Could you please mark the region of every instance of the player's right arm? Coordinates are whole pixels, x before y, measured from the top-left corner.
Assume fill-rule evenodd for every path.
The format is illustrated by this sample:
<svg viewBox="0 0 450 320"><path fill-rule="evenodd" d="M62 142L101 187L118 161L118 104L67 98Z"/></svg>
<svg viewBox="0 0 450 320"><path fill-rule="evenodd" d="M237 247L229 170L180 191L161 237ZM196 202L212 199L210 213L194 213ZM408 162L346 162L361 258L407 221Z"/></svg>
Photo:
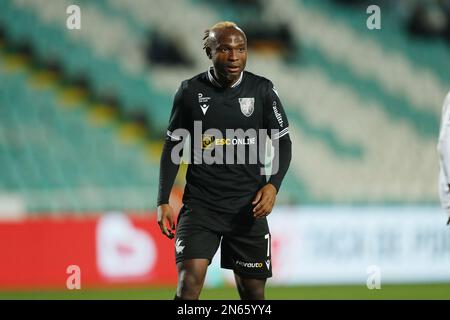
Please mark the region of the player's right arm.
<svg viewBox="0 0 450 320"><path fill-rule="evenodd" d="M442 110L442 117L438 145L438 149L440 164L441 171L440 172L440 191L441 203L442 205L449 215L449 219L447 224L450 224L450 92L449 92L444 102Z"/></svg>
<svg viewBox="0 0 450 320"><path fill-rule="evenodd" d="M268 129L271 141L274 148L274 157L272 161L272 173L267 184L258 191L252 203L254 207L253 211L254 217L258 218L266 216L271 213L276 200L276 196L281 186L283 180L288 170L292 156L292 145L289 134L289 123L284 109L277 92L272 82L268 81L266 84L266 94L263 111L264 117L263 128ZM274 133L271 131L275 129Z"/></svg>
<svg viewBox="0 0 450 320"><path fill-rule="evenodd" d="M175 227L174 223L173 210L169 203L169 197L179 168L179 164L174 164L171 160L171 154L174 144L173 142L166 138L163 149L160 162L159 187L158 191L157 212L157 221L162 233L170 239L174 237L173 231Z"/></svg>
<svg viewBox="0 0 450 320"><path fill-rule="evenodd" d="M172 160L172 151L175 146L182 141L182 137L174 134L175 130L185 127L183 121L184 117L183 116L183 85L181 85L175 95L168 128L166 135L161 157L160 162L159 187L158 189L157 212L157 221L162 233L170 239L174 237L174 232L175 227L173 210L169 203L170 194L179 168L179 162Z"/></svg>

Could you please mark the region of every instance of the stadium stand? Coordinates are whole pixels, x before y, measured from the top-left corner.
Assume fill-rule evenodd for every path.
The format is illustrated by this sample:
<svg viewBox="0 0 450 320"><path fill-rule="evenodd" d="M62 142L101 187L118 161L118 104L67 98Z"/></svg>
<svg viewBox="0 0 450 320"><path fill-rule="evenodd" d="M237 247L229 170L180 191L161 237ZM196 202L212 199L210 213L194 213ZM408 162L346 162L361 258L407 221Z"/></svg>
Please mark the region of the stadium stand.
<svg viewBox="0 0 450 320"><path fill-rule="evenodd" d="M152 200L145 204L150 194L155 192L158 168L154 160L155 156L148 158L142 151L152 151L152 143L146 143L145 136L138 124L117 117L117 113L112 107L86 95L82 89L72 86L58 73L37 64L34 57L16 48L11 49L6 43L1 55L2 66L0 72L3 86L0 95L1 107L1 151L3 168L1 178L3 192L11 193L16 192L24 196L29 211L78 211L132 209L141 210L150 206Z"/></svg>
<svg viewBox="0 0 450 320"><path fill-rule="evenodd" d="M383 26L396 32L378 32L365 29L366 14L333 1L263 0L248 4L196 0L162 1L127 0L73 1L1 0L0 21L9 47L27 43L32 49L34 58L44 66L57 60L64 78L54 75L48 70L36 71L36 64L3 46L0 58L1 103L0 135L0 163L4 169L0 176L0 193L17 193L23 196L30 212L49 211L76 211L155 208L159 151L171 108L172 97L180 81L206 69L209 64L201 48L203 30L220 20L230 19L244 26L262 25L270 29L285 25L293 43L288 45L289 59L281 52L264 50L264 44L252 47L247 69L272 79L280 93L290 120L294 151L291 169L277 201L282 204L428 204L437 202L437 170L436 145L441 103L450 86L449 47L441 40L410 39L406 28L392 12L383 13ZM158 64L156 59L149 61L147 54L157 42L152 35L166 35L190 63L179 65ZM74 3L82 7L82 30L71 31L65 28L66 7ZM77 87L71 89L65 82L73 83L80 78L86 79L87 93ZM123 141L128 131L133 136L132 143ZM105 97L112 97L114 103L105 103ZM142 120L143 128L136 124L136 119ZM150 1L153 10L147 10Z"/></svg>

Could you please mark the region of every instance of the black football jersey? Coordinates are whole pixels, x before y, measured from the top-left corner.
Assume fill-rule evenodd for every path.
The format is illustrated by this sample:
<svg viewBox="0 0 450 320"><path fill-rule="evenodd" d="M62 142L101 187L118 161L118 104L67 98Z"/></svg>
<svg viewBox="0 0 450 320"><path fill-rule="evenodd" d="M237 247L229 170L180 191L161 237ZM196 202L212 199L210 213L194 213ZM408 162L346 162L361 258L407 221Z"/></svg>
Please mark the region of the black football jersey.
<svg viewBox="0 0 450 320"><path fill-rule="evenodd" d="M183 198L183 203L199 206L225 212L237 212L250 205L257 191L268 182L264 171L266 140L265 131L272 141L279 139L289 139L289 123L275 87L270 80L246 71L242 72L237 82L232 87L224 88L214 79L212 67L211 69L181 83L175 95L166 138L183 143L188 135L189 161Z"/></svg>

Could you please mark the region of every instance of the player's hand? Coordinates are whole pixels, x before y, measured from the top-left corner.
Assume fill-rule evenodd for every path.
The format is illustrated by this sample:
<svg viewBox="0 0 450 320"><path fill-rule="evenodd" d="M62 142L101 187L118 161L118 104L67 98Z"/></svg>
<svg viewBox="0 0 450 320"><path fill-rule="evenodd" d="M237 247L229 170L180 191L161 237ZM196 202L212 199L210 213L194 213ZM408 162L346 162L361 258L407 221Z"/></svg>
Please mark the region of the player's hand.
<svg viewBox="0 0 450 320"><path fill-rule="evenodd" d="M161 204L157 209L157 221L160 228L163 234L167 236L170 240L174 238L175 223L174 225L173 211L172 207L168 204Z"/></svg>
<svg viewBox="0 0 450 320"><path fill-rule="evenodd" d="M253 210L253 215L257 218L261 218L266 216L270 214L275 203L276 196L277 192L276 187L269 183L262 188L258 191L252 204L255 206Z"/></svg>

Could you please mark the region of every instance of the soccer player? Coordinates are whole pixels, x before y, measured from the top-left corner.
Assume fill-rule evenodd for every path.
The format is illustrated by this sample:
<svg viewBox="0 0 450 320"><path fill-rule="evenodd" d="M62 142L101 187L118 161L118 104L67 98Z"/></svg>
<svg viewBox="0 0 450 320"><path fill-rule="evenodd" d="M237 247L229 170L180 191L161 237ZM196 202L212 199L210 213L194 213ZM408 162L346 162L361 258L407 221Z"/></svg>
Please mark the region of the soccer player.
<svg viewBox="0 0 450 320"><path fill-rule="evenodd" d="M448 220L447 225L450 225L450 91L445 99L442 110L442 117L439 138L438 145L438 149L440 164L439 189L441 204L444 209L449 216Z"/></svg>
<svg viewBox="0 0 450 320"><path fill-rule="evenodd" d="M178 275L178 283L175 299L198 299L202 289L208 266L221 244L221 267L233 270L238 291L242 299L261 300L265 298L265 280L272 276L270 234L266 216L271 213L278 192L291 160L291 141L289 135L289 124L276 90L270 80L246 71L247 49L246 34L233 22L220 22L204 32L204 49L213 66L208 70L182 82L175 96L161 158L158 202L158 223L163 234L172 239L175 229L173 210L169 204L169 197L179 166L179 161L173 161L179 153L179 146L186 140L190 141L188 167L182 207L178 216L176 231L175 252ZM275 150L270 175L265 174L263 161L253 159L256 153L265 155L266 137L260 132L266 132Z"/></svg>

